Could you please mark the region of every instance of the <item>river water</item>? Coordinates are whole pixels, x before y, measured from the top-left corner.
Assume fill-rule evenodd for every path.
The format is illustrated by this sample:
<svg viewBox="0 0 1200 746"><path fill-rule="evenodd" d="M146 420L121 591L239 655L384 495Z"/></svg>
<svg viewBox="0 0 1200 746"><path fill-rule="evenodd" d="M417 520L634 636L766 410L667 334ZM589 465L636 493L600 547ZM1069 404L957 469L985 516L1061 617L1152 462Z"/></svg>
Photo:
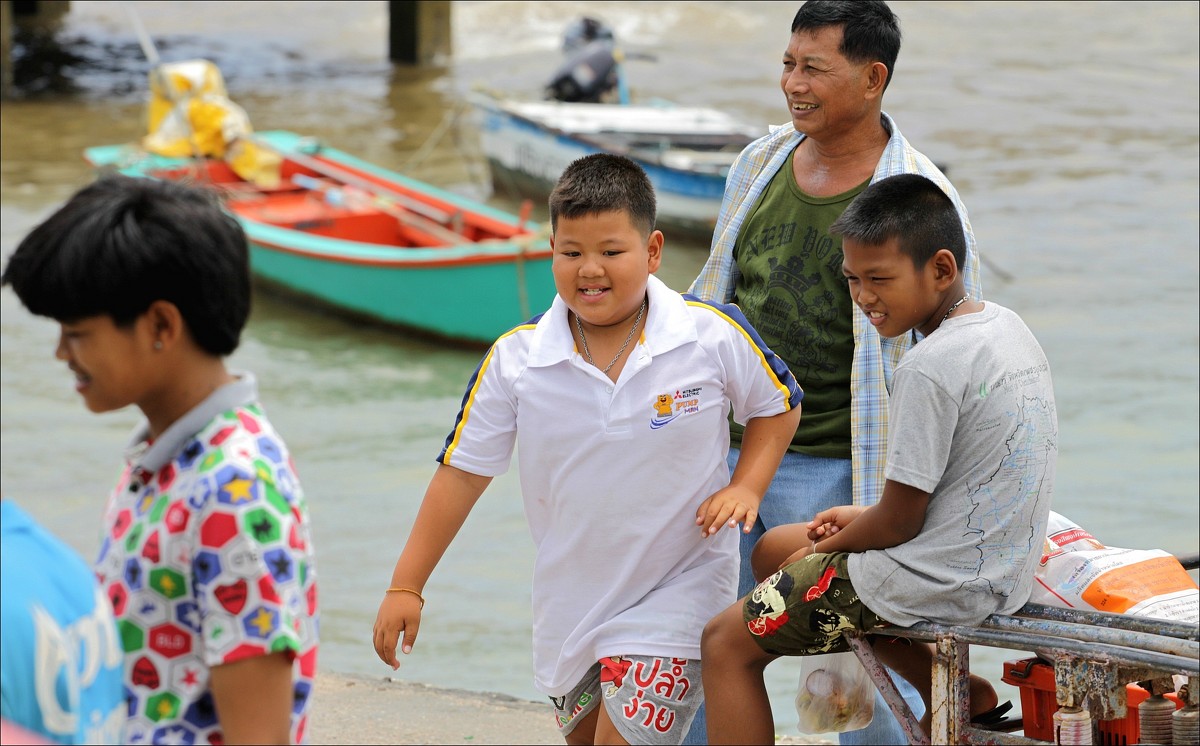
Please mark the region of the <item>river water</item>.
<svg viewBox="0 0 1200 746"><path fill-rule="evenodd" d="M1200 91L1196 3L896 3L906 40L884 104L911 142L947 168L969 209L983 257L985 296L1020 313L1044 345L1055 378L1060 430L1055 508L1110 545L1195 552L1198 544L1198 435ZM385 2L108 3L75 1L58 37L72 55L63 68L33 76L28 95L0 108L0 244L5 258L27 230L92 177L79 154L89 145L130 141L142 134L146 63L123 5L134 6L164 60L208 57L223 70L231 97L245 108L256 128L296 130L389 168L512 210L518 197L491 191L462 97L478 86L534 97L560 59L560 33L581 13L607 20L627 48L653 58L626 63L632 96L719 107L761 127L788 120L777 80L795 3L454 2L453 56L429 69L394 68L386 60ZM230 364L256 371L269 414L292 448L311 507L322 588L322 666L341 672L387 675L369 645L375 610L480 352L438 346L386 329L366 327L258 291L250 324ZM26 314L10 291L0 292L2 489L90 559L97 549L96 520L136 411L89 415L72 392L72 376L53 357L56 326ZM418 644L397 675L408 680L534 698L529 650L531 554L515 474L495 479L426 588L428 603ZM795 661L783 661L767 672L779 732L794 733ZM685 289L704 259L706 246L670 240L660 277L677 289ZM1001 661L1024 654L983 648L972 651L972 668L999 683Z"/></svg>

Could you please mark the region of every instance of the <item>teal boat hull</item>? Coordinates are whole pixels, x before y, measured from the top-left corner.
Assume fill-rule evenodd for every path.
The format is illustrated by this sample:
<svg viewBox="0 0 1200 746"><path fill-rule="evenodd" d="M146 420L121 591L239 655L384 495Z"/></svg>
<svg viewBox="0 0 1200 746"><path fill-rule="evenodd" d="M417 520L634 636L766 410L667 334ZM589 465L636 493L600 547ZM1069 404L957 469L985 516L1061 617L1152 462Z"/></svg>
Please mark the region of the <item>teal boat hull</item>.
<svg viewBox="0 0 1200 746"><path fill-rule="evenodd" d="M555 295L548 240L540 225L529 221L525 226L528 232L512 238L434 247L399 247L341 239L250 220L236 214L249 239L252 269L257 279L346 313L445 340L483 346L548 308ZM513 226L518 217L367 163L333 148L320 147L321 158L385 180L405 190L419 192L463 212L481 215ZM148 177L157 170L186 166L188 160L151 155L126 145L88 148L85 158L100 170L113 170L135 177ZM306 139L284 130L256 133L257 138L282 152L302 152Z"/></svg>

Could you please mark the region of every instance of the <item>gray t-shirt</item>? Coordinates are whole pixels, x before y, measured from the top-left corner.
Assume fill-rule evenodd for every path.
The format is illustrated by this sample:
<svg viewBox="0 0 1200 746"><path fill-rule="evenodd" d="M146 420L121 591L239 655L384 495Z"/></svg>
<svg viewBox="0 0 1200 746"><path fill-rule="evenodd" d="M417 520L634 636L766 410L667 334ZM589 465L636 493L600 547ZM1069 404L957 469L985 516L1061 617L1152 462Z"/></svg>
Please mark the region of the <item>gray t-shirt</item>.
<svg viewBox="0 0 1200 746"><path fill-rule="evenodd" d="M988 301L982 311L949 319L905 355L893 376L886 478L931 493L924 526L915 538L895 547L850 555L849 575L864 604L891 623L906 626L922 621L973 626L992 613L1012 613L1027 602L1043 544L1053 488L1057 451L1057 420L1049 366L1042 349L1022 320L1014 312Z"/></svg>

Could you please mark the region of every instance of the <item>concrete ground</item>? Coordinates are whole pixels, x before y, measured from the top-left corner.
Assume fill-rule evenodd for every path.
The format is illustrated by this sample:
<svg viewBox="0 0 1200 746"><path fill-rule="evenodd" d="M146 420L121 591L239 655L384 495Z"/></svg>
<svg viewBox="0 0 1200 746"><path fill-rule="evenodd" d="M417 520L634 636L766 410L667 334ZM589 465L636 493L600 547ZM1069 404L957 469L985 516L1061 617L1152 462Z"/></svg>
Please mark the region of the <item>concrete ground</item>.
<svg viewBox="0 0 1200 746"><path fill-rule="evenodd" d="M317 678L310 716L309 743L318 744L563 744L547 705L506 695L447 689L377 677L321 672ZM830 741L786 736L777 739L777 744L830 744Z"/></svg>

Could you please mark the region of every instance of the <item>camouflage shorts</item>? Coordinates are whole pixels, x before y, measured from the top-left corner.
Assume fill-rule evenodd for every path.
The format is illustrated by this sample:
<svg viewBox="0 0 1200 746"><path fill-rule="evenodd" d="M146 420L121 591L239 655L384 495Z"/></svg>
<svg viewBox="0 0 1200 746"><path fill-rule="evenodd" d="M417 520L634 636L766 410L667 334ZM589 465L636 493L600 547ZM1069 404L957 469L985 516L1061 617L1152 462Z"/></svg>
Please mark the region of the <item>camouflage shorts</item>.
<svg viewBox="0 0 1200 746"><path fill-rule="evenodd" d="M849 630L867 631L886 622L862 603L849 578L847 570L848 553L841 552L829 554L813 554L783 568L757 585L743 601L743 617L751 634L765 652L775 655L813 655L848 650L842 632Z"/></svg>

